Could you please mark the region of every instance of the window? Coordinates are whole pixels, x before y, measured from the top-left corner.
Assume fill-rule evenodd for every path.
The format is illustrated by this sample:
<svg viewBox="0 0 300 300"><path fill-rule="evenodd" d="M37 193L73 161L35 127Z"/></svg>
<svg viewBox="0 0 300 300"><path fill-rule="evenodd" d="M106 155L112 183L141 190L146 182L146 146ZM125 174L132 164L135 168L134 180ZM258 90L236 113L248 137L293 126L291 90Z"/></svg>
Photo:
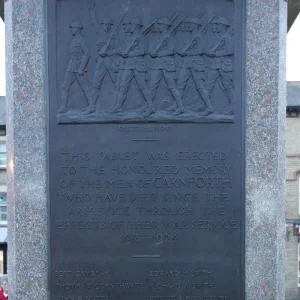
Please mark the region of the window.
<svg viewBox="0 0 300 300"><path fill-rule="evenodd" d="M2 250L0 250L0 276L4 275L4 254Z"/></svg>
<svg viewBox="0 0 300 300"><path fill-rule="evenodd" d="M7 222L7 194L2 192L1 194L0 192L0 224L6 224Z"/></svg>
<svg viewBox="0 0 300 300"><path fill-rule="evenodd" d="M6 126L4 125L5 126L1 125L0 126L0 136L1 136L5 137L6 135Z"/></svg>
<svg viewBox="0 0 300 300"><path fill-rule="evenodd" d="M6 142L2 140L1 142L0 140L0 168L6 168L7 163L6 150Z"/></svg>
<svg viewBox="0 0 300 300"><path fill-rule="evenodd" d="M0 246L0 276L7 274L7 244L5 243L1 243Z"/></svg>

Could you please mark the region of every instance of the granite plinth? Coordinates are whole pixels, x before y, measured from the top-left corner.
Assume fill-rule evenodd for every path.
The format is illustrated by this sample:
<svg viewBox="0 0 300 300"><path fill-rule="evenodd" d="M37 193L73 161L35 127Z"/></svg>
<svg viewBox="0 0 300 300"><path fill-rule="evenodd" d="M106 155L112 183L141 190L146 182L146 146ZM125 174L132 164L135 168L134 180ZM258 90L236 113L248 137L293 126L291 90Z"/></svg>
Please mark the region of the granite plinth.
<svg viewBox="0 0 300 300"><path fill-rule="evenodd" d="M7 165L8 181L8 242L9 252L8 257L9 289L10 299L21 300L33 299L40 300L47 298L47 215L46 180L47 176L46 165L46 142L45 91L44 78L45 74L44 31L44 0L19 0L17 1L5 1L6 29L6 69L7 91L6 95L7 129L7 143L8 161Z"/></svg>
<svg viewBox="0 0 300 300"><path fill-rule="evenodd" d="M286 21L286 2L279 0L247 0L247 17L246 32L247 36L246 59L246 172L246 266L246 300L284 300L284 238L285 160L284 148L285 128L285 55ZM44 27L45 21L43 0L9 0L5 2L7 73L7 121L9 228L8 234L9 252L8 270L10 279L10 299L17 300L47 299L47 240L47 149L46 144L47 136L46 117L47 97L45 81L45 62Z"/></svg>
<svg viewBox="0 0 300 300"><path fill-rule="evenodd" d="M283 1L267 1L247 0L247 24L246 29L247 35L246 58L246 267L246 300L260 299L284 299L284 253L285 249L284 240L285 223L284 219L285 201L285 117L286 95L285 58L286 22L287 3Z"/></svg>

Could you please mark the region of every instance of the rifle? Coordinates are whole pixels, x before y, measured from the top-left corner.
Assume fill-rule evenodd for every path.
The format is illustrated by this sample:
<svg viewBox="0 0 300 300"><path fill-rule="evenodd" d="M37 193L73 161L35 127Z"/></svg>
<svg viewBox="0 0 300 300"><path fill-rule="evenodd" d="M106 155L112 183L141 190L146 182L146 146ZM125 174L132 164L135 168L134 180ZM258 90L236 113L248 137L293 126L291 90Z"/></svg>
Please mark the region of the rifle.
<svg viewBox="0 0 300 300"><path fill-rule="evenodd" d="M176 34L176 33L181 25L186 19L186 17L184 17L184 19L179 22L176 26L171 32L170 35L172 35Z"/></svg>
<svg viewBox="0 0 300 300"><path fill-rule="evenodd" d="M197 16L199 19L204 20L207 18L209 14L206 12L202 12L204 13L199 13Z"/></svg>
<svg viewBox="0 0 300 300"><path fill-rule="evenodd" d="M107 45L105 51L102 52L105 53L109 50L110 50L110 49L112 45L112 43L115 39L119 31L123 21L127 13L128 9L127 8L120 20L116 28L115 29L114 33L111 35L107 43Z"/></svg>
<svg viewBox="0 0 300 300"><path fill-rule="evenodd" d="M223 35L223 36L220 40L218 44L215 46L211 52L211 53L215 53L225 41L225 39L227 36L230 37L233 35L234 31L233 27L232 29L231 29Z"/></svg>
<svg viewBox="0 0 300 300"><path fill-rule="evenodd" d="M142 38L143 37L149 32L151 28L156 22L159 18L160 17L156 17L146 28L146 29L142 31L140 35L135 39L129 48L129 49L125 51L125 53L130 51L135 47L136 47Z"/></svg>
<svg viewBox="0 0 300 300"><path fill-rule="evenodd" d="M157 21L160 17L156 17L147 27L134 41L130 47L126 52L128 52L132 50L132 48L133 48L140 42L141 38L147 34L150 30L151 28ZM177 19L178 15L179 14L174 13L171 17L174 22Z"/></svg>
<svg viewBox="0 0 300 300"><path fill-rule="evenodd" d="M200 31L201 34L211 22L215 17L214 15L210 18L209 18L208 22L206 22L204 26L203 25Z"/></svg>
<svg viewBox="0 0 300 300"><path fill-rule="evenodd" d="M201 23L201 27L204 22L205 25L205 19L206 21L208 17L209 19L209 15L202 13L204 14L199 14L196 16L200 19ZM205 28L206 30L207 26L209 23L203 27Z"/></svg>
<svg viewBox="0 0 300 300"><path fill-rule="evenodd" d="M170 17L169 18L171 24L175 22L175 21L179 15L176 13L172 13L174 14Z"/></svg>
<svg viewBox="0 0 300 300"><path fill-rule="evenodd" d="M156 22L159 18L160 17L158 17L154 18L154 20L149 24L151 25L148 25L146 29L143 31L142 31L141 35L143 36L147 34L150 30L151 28Z"/></svg>
<svg viewBox="0 0 300 300"><path fill-rule="evenodd" d="M198 42L200 38L200 36L199 36L198 36L194 38L188 46L184 48L182 52L185 52L189 50L195 46ZM216 16L212 16L205 24L201 29L199 33L199 35L201 35L206 29L206 28L211 22L215 17Z"/></svg>
<svg viewBox="0 0 300 300"><path fill-rule="evenodd" d="M149 32L151 28L157 21L160 17L156 17L147 27L147 28L140 34L145 35ZM179 14L173 13L173 16L172 14L170 18L169 18L171 23L172 23L177 19L178 15Z"/></svg>
<svg viewBox="0 0 300 300"><path fill-rule="evenodd" d="M180 25L183 22L181 21L171 33L168 37L164 38L160 44L154 52L157 53L167 44L173 34L175 34L177 29ZM178 15L177 13L176 17L173 18L173 22L175 21L178 16Z"/></svg>

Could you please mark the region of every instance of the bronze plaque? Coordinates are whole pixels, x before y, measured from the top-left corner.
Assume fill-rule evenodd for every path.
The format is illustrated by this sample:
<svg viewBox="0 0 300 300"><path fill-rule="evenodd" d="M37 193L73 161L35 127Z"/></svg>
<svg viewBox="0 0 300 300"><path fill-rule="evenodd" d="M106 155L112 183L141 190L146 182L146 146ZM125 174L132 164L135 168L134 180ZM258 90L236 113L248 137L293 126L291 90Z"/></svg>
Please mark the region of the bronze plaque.
<svg viewBox="0 0 300 300"><path fill-rule="evenodd" d="M244 171L244 45L245 1L211 0L47 0L47 59L49 104L49 264L50 300L244 300L244 222L245 218Z"/></svg>

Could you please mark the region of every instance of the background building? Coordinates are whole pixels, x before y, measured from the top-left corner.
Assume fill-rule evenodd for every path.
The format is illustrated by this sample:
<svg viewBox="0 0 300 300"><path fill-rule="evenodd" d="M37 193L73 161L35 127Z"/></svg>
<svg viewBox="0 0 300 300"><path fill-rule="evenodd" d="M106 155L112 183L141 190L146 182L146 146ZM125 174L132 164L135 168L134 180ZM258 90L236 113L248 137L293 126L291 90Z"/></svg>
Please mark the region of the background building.
<svg viewBox="0 0 300 300"><path fill-rule="evenodd" d="M5 106L5 97L3 91L5 91L5 74L0 74L1 85L0 92L0 276L3 274L7 274L7 187L6 164L6 129ZM0 22L4 21L4 1L0 0L0 16L2 19ZM0 54L1 73L4 69L5 57L4 57L3 48Z"/></svg>
<svg viewBox="0 0 300 300"><path fill-rule="evenodd" d="M286 208L286 271L286 299L300 299L300 82L288 82L287 87L287 113L286 152L287 173L286 174L287 187Z"/></svg>
<svg viewBox="0 0 300 300"><path fill-rule="evenodd" d="M0 97L0 275L7 273L7 187L6 164L6 128L5 123L6 125L5 114L5 97Z"/></svg>

